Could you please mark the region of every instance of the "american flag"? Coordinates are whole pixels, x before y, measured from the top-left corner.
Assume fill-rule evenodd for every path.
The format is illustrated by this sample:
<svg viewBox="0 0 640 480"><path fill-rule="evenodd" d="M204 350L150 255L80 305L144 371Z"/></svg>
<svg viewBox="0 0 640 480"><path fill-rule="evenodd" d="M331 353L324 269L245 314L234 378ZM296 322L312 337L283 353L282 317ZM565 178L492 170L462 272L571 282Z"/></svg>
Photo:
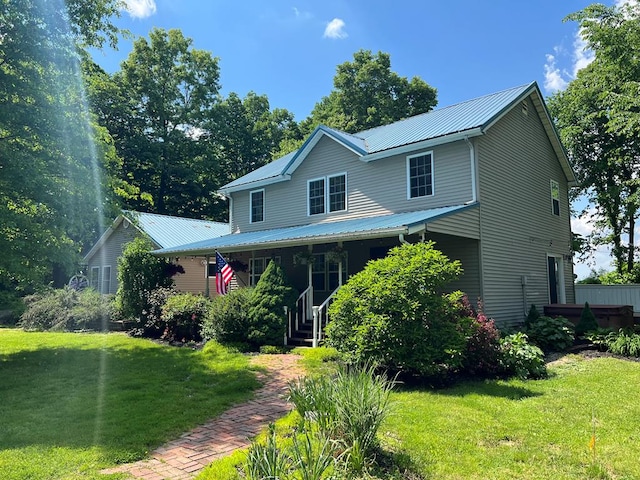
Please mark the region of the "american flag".
<svg viewBox="0 0 640 480"><path fill-rule="evenodd" d="M219 295L223 295L227 293L229 283L233 276L234 272L222 256L216 251L216 263L217 267L216 272L216 290Z"/></svg>

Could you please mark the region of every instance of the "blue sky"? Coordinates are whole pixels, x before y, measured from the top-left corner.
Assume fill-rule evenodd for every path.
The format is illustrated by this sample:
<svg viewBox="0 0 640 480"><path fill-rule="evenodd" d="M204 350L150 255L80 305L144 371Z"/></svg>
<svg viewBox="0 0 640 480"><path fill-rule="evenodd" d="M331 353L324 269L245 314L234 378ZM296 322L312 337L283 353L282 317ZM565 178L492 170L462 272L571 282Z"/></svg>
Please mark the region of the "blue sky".
<svg viewBox="0 0 640 480"><path fill-rule="evenodd" d="M399 0L395 2L376 0L324 0L320 2L292 0L126 0L129 8L115 24L139 36L146 36L153 27L180 29L185 36L192 39L194 48L209 51L219 59L222 93L236 92L242 96L251 91L268 96L271 106L291 110L298 121L304 119L322 97L330 93L336 66L353 58L353 53L360 49L388 52L391 56L392 70L405 77L418 76L438 90L438 106L445 106L536 80L545 96L564 88L579 68L589 64L590 54L584 51L576 22L563 22L564 17L593 3L581 0L492 0L483 2L476 0ZM108 49L94 53L94 60L109 72L115 72L132 49L132 40L121 40L118 51ZM588 274L590 266L610 268L608 253L600 249L591 260L591 265L576 264L576 272L581 279ZM588 233L591 226L584 220L573 220L573 230L580 233ZM607 4L619 3L624 0L602 0Z"/></svg>

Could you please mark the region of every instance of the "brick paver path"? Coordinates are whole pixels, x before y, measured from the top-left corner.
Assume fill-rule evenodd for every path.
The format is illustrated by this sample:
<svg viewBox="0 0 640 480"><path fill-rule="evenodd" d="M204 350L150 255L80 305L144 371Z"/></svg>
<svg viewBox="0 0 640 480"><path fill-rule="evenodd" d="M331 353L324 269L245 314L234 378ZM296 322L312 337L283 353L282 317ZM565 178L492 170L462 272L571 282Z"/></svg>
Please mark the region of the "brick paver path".
<svg viewBox="0 0 640 480"><path fill-rule="evenodd" d="M263 385L256 393L252 400L231 408L216 418L198 427L152 452L149 459L105 470L101 473L130 473L134 478L148 480L185 480L194 478L203 468L213 461L229 454L235 450L249 445L251 439L270 423L283 416L291 410L291 406L286 400L288 382L302 376L304 372L298 363L300 356L291 354L283 355L260 355L252 359L253 363L266 367L267 372L258 374Z"/></svg>

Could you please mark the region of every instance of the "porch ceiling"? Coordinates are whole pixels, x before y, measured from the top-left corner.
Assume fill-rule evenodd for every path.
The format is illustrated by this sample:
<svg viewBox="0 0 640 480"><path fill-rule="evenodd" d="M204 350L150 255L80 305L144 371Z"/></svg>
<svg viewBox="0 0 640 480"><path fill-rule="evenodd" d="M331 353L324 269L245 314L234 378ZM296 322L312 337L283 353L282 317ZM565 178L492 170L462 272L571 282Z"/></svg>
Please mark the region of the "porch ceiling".
<svg viewBox="0 0 640 480"><path fill-rule="evenodd" d="M290 227L231 234L185 245L157 250L153 253L160 256L192 256L213 254L216 250L222 252L234 252L286 247L340 241L348 241L416 233L422 231L427 223L462 211L477 206L477 203L466 205L459 205L425 210L330 222L316 223Z"/></svg>

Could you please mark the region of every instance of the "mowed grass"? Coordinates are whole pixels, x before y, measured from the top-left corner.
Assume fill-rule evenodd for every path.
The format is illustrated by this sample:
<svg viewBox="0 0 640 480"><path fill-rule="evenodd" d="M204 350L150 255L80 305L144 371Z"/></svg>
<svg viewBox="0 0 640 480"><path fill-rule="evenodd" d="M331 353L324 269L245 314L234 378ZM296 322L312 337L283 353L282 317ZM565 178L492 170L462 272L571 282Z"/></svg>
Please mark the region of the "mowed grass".
<svg viewBox="0 0 640 480"><path fill-rule="evenodd" d="M116 475L107 477L98 473L103 468L143 458L150 450L217 415L233 404L248 399L259 385L245 355L231 353L212 343L200 351L166 346L120 334L29 333L14 329L0 329L0 479L59 479L120 478Z"/></svg>
<svg viewBox="0 0 640 480"><path fill-rule="evenodd" d="M640 363L610 358L587 359L572 354L551 367L551 378L537 381L500 381L470 382L441 391L406 391L393 394L394 412L384 426L383 442L408 454L417 471L426 479L555 479L598 479L625 480L640 479ZM594 426L596 435L595 452L589 448Z"/></svg>

